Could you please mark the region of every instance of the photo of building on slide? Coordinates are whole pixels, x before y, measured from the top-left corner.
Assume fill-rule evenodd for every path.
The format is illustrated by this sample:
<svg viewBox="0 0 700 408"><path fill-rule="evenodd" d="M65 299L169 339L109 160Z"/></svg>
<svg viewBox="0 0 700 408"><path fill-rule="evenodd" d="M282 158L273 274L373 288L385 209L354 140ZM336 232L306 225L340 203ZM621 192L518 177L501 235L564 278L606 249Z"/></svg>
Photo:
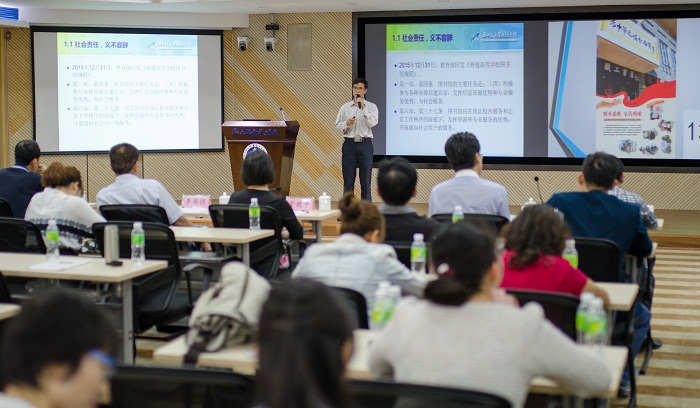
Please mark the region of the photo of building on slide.
<svg viewBox="0 0 700 408"><path fill-rule="evenodd" d="M650 20L601 20L596 39L596 147L623 158L672 158L676 145L676 63L677 19L654 19Z"/></svg>

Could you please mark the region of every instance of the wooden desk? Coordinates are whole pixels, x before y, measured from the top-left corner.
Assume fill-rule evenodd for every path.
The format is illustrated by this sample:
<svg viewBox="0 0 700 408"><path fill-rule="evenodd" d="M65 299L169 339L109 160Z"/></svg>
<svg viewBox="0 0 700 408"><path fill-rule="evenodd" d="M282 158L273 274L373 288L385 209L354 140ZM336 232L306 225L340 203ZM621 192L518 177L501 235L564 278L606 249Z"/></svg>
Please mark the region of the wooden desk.
<svg viewBox="0 0 700 408"><path fill-rule="evenodd" d="M613 311L621 311L625 312L630 311L637 297L639 290L639 286L635 283L619 283L597 282L595 284L605 290L608 294L610 302L609 309Z"/></svg>
<svg viewBox="0 0 700 408"><path fill-rule="evenodd" d="M15 304L4 303L0 303L0 320L4 320L9 318L17 314L20 310L20 306Z"/></svg>
<svg viewBox="0 0 700 408"><path fill-rule="evenodd" d="M201 353L198 361L199 365L209 367L227 368L246 375L255 375L257 368L257 349L255 345L249 344L224 350L214 353ZM346 368L347 378L361 380L373 380L374 378L369 371L368 362L368 352L371 341L379 333L366 330L355 330L354 335L355 348L353 355ZM623 369L627 360L627 350L623 347L606 347L604 351L607 364L611 372L612 378L609 388L604 394L594 396L600 398L612 398L616 396ZM153 356L154 361L173 363L181 363L187 351L184 336L182 336L156 349ZM573 395L571 392L551 380L538 377L531 382L530 392L554 395Z"/></svg>
<svg viewBox="0 0 700 408"><path fill-rule="evenodd" d="M213 228L191 227L177 227L170 227L174 234L177 241L186 241L216 243L228 244L236 246L244 264L250 266L250 243L266 237L270 237L274 235L274 231L266 229L253 232L247 229L233 228Z"/></svg>
<svg viewBox="0 0 700 408"><path fill-rule="evenodd" d="M106 265L104 258L80 257L88 263L63 271L47 271L29 270L29 267L46 261L46 255L40 254L0 253L0 271L3 275L19 277L87 281L113 283L120 287L122 300L122 342L124 363L132 363L134 359L133 344L133 298L132 279L163 269L167 266L167 262L158 260L146 260L143 265L132 265L130 260L122 259L123 266L115 267ZM67 257L61 256L61 258L76 259L75 257Z"/></svg>
<svg viewBox="0 0 700 408"><path fill-rule="evenodd" d="M316 242L318 243L322 242L322 222L326 220L333 219L337 219L341 214L340 210L332 209L333 210L326 211L314 210L304 214L297 215L297 219L301 222L312 222L312 229L316 236Z"/></svg>

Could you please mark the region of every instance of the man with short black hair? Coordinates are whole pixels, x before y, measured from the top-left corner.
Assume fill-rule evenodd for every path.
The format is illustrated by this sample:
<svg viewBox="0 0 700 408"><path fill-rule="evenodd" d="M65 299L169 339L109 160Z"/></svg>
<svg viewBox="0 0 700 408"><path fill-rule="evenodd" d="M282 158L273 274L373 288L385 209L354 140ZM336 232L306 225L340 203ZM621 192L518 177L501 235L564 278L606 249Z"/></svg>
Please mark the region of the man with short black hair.
<svg viewBox="0 0 700 408"><path fill-rule="evenodd" d="M371 201L371 183L373 156L373 137L372 128L378 124L378 109L376 105L364 99L368 88L368 81L363 78L354 78L352 85L352 91L353 99L340 107L336 120L336 128L342 133L344 140L342 147L342 170L345 192L354 191L357 168L359 168L359 174L362 199Z"/></svg>
<svg viewBox="0 0 700 408"><path fill-rule="evenodd" d="M617 244L620 250L619 264L621 269L625 253L641 257L651 254L652 246L646 228L636 205L624 202L608 194L614 183L618 167L617 158L604 152L597 152L587 156L583 164L583 168L578 178L580 192L555 193L547 203L561 211L573 237L599 238L611 240ZM635 319L634 323L635 333L632 348L634 357L639 352L649 331L651 317L649 309L638 301L635 310ZM630 391L628 371L625 370L619 396L627 397Z"/></svg>
<svg viewBox="0 0 700 408"><path fill-rule="evenodd" d="M456 174L453 178L437 185L431 190L429 205L429 214L452 214L456 206L461 206L464 213L500 215L508 219L510 218L507 193L504 187L496 183L480 178L483 168L483 158L480 154L480 143L473 133L463 132L450 136L445 145L445 151L447 159Z"/></svg>
<svg viewBox="0 0 700 408"><path fill-rule="evenodd" d="M651 210L645 200L638 194L625 190L620 187L624 181L624 166L622 162L618 157L617 160L617 168L615 176L615 182L612 189L608 190L608 194L612 195L625 202L633 204L639 207L640 214L647 228L656 228L658 224L655 214Z"/></svg>
<svg viewBox="0 0 700 408"><path fill-rule="evenodd" d="M419 216L414 208L407 205L411 198L415 197L418 176L416 171L409 161L400 157L395 157L381 162L377 174L378 192L384 201L379 207L380 212L384 215L386 228L385 241L412 241L414 232L423 234L426 242L440 224L436 220L423 216Z"/></svg>
<svg viewBox="0 0 700 408"><path fill-rule="evenodd" d="M10 203L14 217L24 219L26 209L30 201L34 194L43 190L41 182L41 173L45 167L39 162L41 153L39 146L35 140L21 140L15 147L15 165L4 169L0 170L0 198L4 199Z"/></svg>
<svg viewBox="0 0 700 408"><path fill-rule="evenodd" d="M110 320L92 301L81 295L63 290L52 289L41 293L23 303L20 313L8 322L0 347L0 408L38 408L45 407L62 408L91 407L103 402L105 389L108 385L108 375L114 365L113 354L116 348L117 332Z"/></svg>

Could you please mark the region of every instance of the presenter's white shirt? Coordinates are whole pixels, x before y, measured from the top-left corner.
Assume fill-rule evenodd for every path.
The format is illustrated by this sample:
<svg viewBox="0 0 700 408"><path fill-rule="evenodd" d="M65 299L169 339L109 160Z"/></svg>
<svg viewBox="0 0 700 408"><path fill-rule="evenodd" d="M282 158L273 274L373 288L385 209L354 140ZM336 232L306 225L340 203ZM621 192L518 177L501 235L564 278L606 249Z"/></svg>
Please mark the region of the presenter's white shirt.
<svg viewBox="0 0 700 408"><path fill-rule="evenodd" d="M357 136L365 138L366 137L373 138L372 127L376 126L378 122L378 109L376 105L365 100L363 104L363 109L360 109L354 101L348 102L341 106L338 113L336 121L336 128L342 133L345 138L353 138ZM355 117L356 121L354 125L350 126L347 125L347 120Z"/></svg>

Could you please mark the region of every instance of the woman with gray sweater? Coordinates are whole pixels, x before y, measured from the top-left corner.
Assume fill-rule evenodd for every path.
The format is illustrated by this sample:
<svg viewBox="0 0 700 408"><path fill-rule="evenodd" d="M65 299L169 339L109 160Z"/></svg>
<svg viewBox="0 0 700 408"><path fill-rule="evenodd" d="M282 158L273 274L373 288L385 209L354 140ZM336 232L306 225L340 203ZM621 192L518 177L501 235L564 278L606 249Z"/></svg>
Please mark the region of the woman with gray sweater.
<svg viewBox="0 0 700 408"><path fill-rule="evenodd" d="M399 304L390 322L370 347L370 369L376 377L390 376L399 382L415 383L471 389L501 396L510 401L514 407L522 407L526 399L531 379L540 375L555 380L577 394L584 396L604 392L610 386L611 376L603 359L591 351L576 344L544 318L542 307L532 302L519 309L514 298L506 295L499 287L503 274L502 256L496 251L493 237L478 228L465 223L456 223L438 232L433 243L433 262L441 276L427 285L424 295L425 299L407 298Z"/></svg>

